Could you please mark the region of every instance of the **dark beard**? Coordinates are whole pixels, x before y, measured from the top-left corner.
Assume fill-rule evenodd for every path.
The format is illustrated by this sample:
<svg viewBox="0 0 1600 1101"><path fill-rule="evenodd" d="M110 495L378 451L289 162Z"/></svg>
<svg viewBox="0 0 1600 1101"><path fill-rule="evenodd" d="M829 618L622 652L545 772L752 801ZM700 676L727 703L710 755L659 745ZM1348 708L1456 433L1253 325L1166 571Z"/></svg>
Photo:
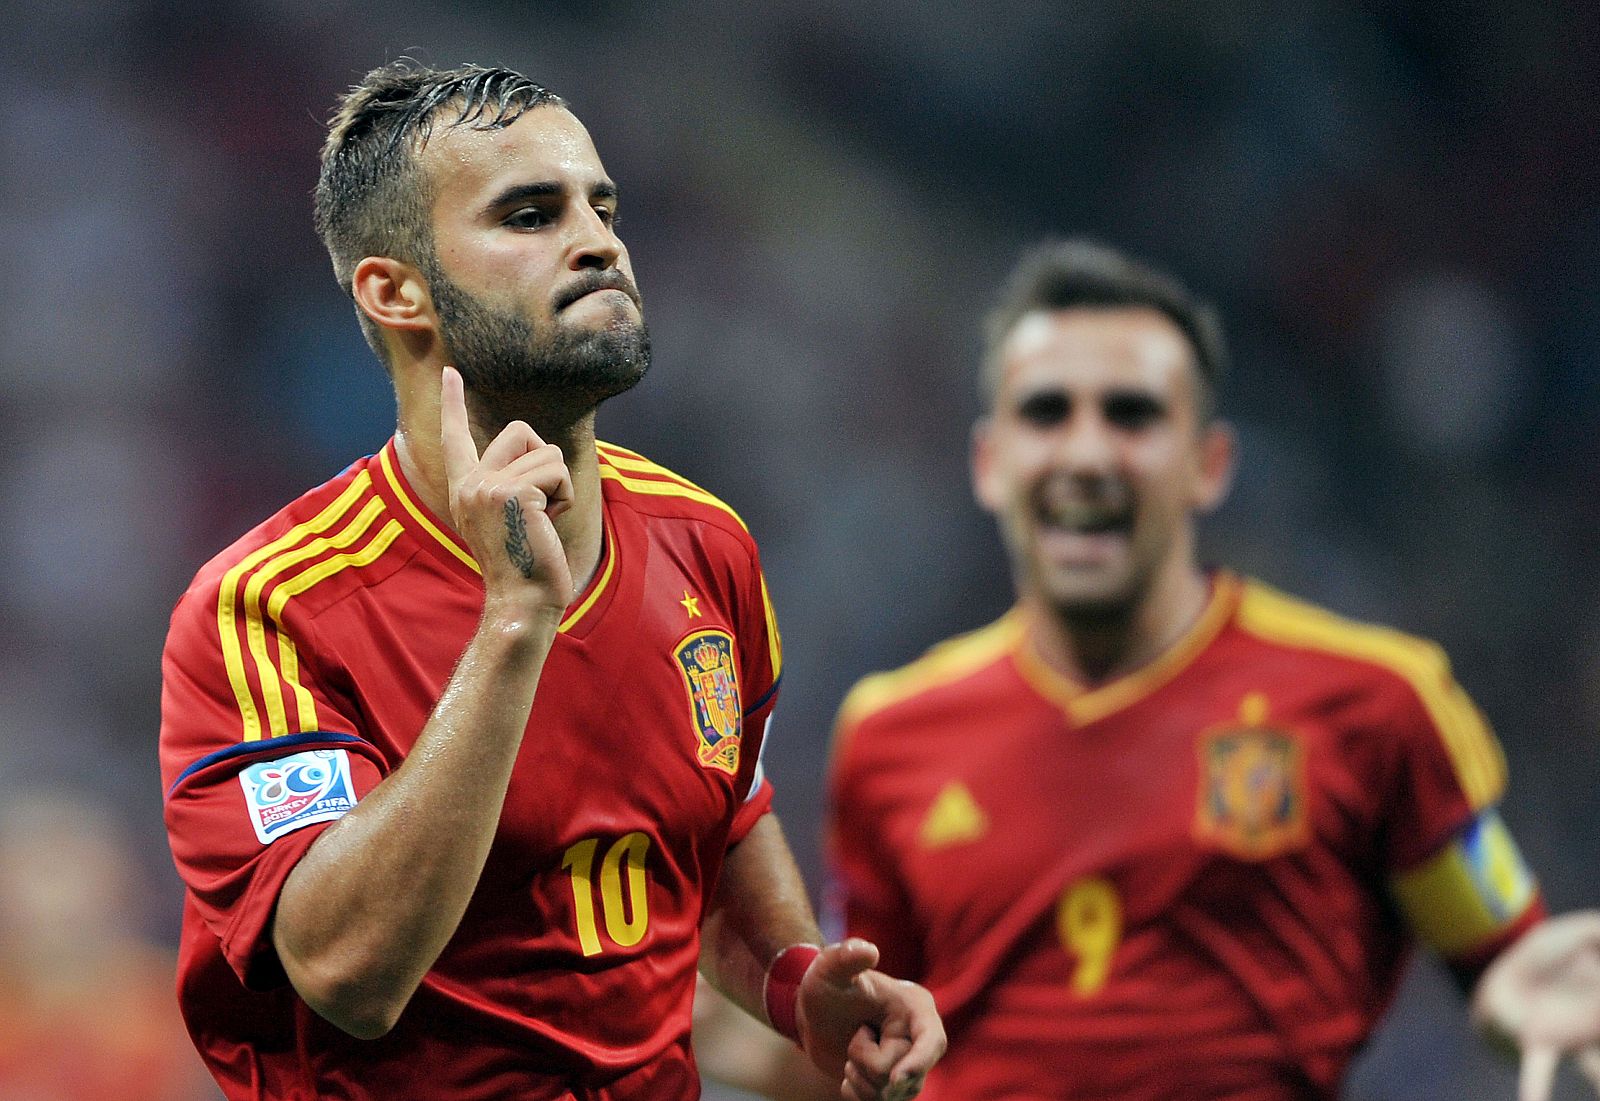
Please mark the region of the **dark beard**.
<svg viewBox="0 0 1600 1101"><path fill-rule="evenodd" d="M646 373L650 360L649 333L643 322L619 321L597 329L574 331L555 326L543 335L523 316L488 305L454 283L433 264L434 270L427 273L442 336L464 381L469 397L487 417L502 423L536 414L548 426L571 424L606 400L635 386Z"/></svg>

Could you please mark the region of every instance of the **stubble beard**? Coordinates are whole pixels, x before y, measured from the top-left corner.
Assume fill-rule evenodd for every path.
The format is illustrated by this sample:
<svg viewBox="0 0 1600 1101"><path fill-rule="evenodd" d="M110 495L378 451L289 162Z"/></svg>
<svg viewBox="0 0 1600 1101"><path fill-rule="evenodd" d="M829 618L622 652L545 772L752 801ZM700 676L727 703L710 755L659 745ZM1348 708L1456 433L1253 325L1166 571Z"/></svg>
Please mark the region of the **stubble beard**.
<svg viewBox="0 0 1600 1101"><path fill-rule="evenodd" d="M538 420L550 428L569 426L609 398L628 391L642 379L650 364L650 338L643 320L619 317L596 329L573 329L555 325L542 333L523 315L487 304L453 282L442 271L434 270L427 274L442 337L469 395L484 416L503 424L515 419Z"/></svg>

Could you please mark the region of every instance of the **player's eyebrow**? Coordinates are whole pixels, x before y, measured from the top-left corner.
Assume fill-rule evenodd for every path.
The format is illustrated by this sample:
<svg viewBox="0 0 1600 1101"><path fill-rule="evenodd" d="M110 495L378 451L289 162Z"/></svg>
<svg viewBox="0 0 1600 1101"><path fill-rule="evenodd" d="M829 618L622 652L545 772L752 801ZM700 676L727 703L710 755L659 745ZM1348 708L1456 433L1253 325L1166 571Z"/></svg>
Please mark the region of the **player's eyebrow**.
<svg viewBox="0 0 1600 1101"><path fill-rule="evenodd" d="M486 210L492 211L519 203L562 196L568 191L567 185L558 181L550 180L514 184L502 190L486 204ZM618 186L610 179L602 179L590 188L588 194L590 201L599 200L617 201L620 196Z"/></svg>
<svg viewBox="0 0 1600 1101"><path fill-rule="evenodd" d="M491 211L504 207L533 200L557 197L565 193L565 186L557 181L539 181L510 185L494 196L486 205L485 209Z"/></svg>
<svg viewBox="0 0 1600 1101"><path fill-rule="evenodd" d="M1112 402L1133 402L1146 403L1163 408L1169 404L1169 398L1152 388L1138 385L1126 385L1108 388L1102 396L1102 402L1108 404Z"/></svg>

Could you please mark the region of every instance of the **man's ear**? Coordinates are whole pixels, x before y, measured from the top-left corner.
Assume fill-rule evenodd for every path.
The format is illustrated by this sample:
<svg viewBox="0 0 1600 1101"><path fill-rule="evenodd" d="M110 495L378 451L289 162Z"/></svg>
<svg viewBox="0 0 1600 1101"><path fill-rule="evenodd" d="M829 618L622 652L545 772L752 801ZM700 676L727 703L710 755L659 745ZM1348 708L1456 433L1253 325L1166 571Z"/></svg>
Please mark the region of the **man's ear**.
<svg viewBox="0 0 1600 1101"><path fill-rule="evenodd" d="M1214 420L1204 428L1199 446L1197 478L1192 501L1194 508L1201 513L1209 513L1221 504L1230 490L1236 466L1238 444L1236 432L1230 424L1221 420Z"/></svg>
<svg viewBox="0 0 1600 1101"><path fill-rule="evenodd" d="M974 422L971 433L970 469L972 489L977 503L988 512L997 513L1003 503L996 479L994 448L992 439L993 425L992 418L985 416Z"/></svg>
<svg viewBox="0 0 1600 1101"><path fill-rule="evenodd" d="M389 257L368 256L357 264L352 274L352 294L359 308L378 325L388 329L415 331L438 327L428 284L421 274L413 265Z"/></svg>

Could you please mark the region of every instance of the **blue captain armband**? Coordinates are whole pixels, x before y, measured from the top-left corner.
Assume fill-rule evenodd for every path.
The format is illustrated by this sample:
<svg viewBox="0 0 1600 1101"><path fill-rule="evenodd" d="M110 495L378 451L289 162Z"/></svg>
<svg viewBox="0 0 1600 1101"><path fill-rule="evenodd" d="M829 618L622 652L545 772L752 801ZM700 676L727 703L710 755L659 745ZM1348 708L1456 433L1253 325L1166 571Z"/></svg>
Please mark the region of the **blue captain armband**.
<svg viewBox="0 0 1600 1101"><path fill-rule="evenodd" d="M1481 811L1448 845L1417 867L1395 877L1392 886L1399 905L1418 937L1447 959L1469 955L1516 923L1538 896L1537 885L1503 821L1492 807Z"/></svg>

